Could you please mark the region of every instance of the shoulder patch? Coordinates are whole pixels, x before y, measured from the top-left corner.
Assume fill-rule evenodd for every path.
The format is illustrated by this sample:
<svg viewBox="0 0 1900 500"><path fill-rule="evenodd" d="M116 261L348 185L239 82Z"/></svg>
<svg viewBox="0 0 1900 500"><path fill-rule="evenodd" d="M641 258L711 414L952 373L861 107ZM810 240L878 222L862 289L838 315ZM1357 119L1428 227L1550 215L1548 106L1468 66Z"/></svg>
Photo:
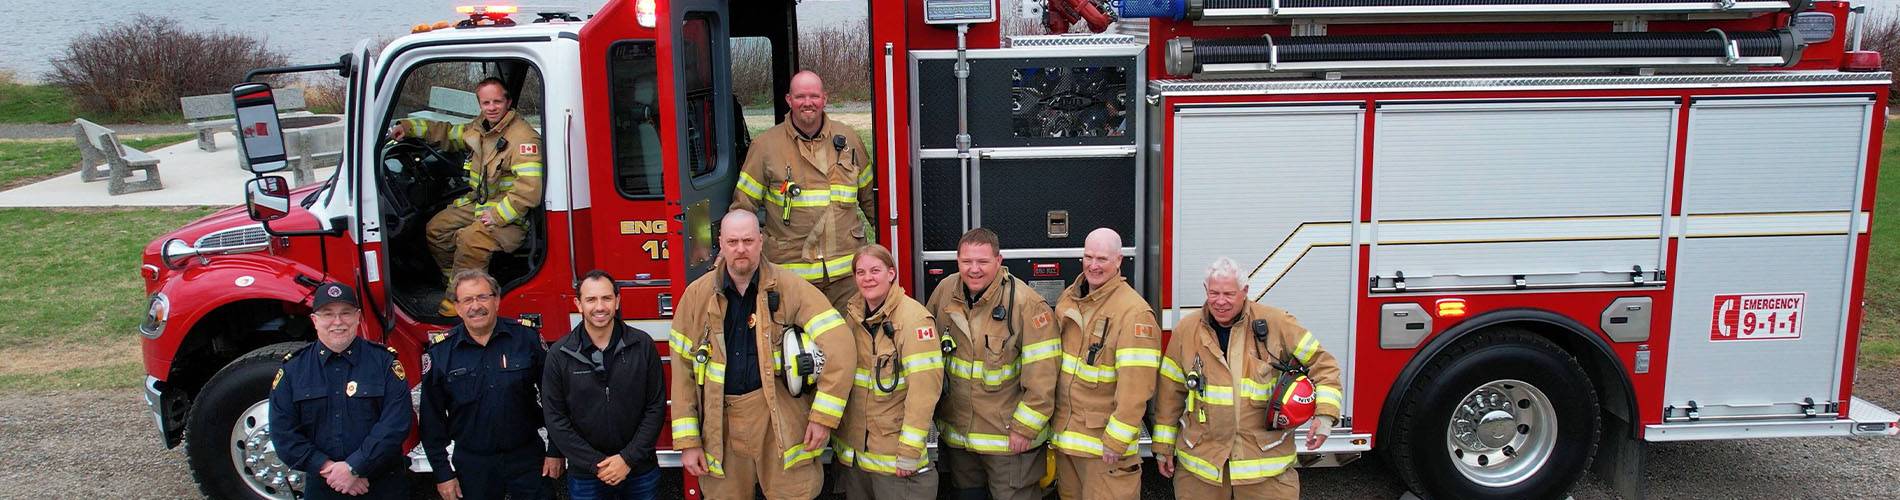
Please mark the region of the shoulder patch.
<svg viewBox="0 0 1900 500"><path fill-rule="evenodd" d="M1140 338L1154 338L1155 334L1155 329L1154 325L1144 324L1136 324L1133 329L1135 337Z"/></svg>
<svg viewBox="0 0 1900 500"><path fill-rule="evenodd" d="M534 155L538 154L538 146L533 143L521 143L518 149L520 155Z"/></svg>
<svg viewBox="0 0 1900 500"><path fill-rule="evenodd" d="M421 373L426 375L431 371L432 361L430 354L425 353L420 356Z"/></svg>
<svg viewBox="0 0 1900 500"><path fill-rule="evenodd" d="M271 389L275 389L279 384L283 376L283 371L281 368L277 370L275 375L271 384Z"/></svg>
<svg viewBox="0 0 1900 500"><path fill-rule="evenodd" d="M933 327L927 326L917 328L916 332L917 340L931 340L936 338Z"/></svg>
<svg viewBox="0 0 1900 500"><path fill-rule="evenodd" d="M1051 312L1049 311L1043 311L1042 313L1038 314L1031 319L1031 321L1037 329L1045 327L1049 324Z"/></svg>
<svg viewBox="0 0 1900 500"><path fill-rule="evenodd" d="M406 381L406 374L399 360L392 360L391 365L392 373L396 375L401 380Z"/></svg>

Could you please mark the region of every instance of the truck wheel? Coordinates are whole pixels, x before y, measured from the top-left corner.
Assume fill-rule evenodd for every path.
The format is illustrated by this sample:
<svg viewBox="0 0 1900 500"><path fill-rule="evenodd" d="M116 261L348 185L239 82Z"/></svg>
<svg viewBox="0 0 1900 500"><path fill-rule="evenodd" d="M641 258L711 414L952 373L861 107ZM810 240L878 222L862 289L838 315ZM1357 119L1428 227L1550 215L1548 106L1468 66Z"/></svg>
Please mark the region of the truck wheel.
<svg viewBox="0 0 1900 500"><path fill-rule="evenodd" d="M1410 489L1426 498L1473 499L1481 498L1520 499L1561 498L1584 474L1595 452L1600 431L1595 388L1574 357L1549 340L1519 328L1497 328L1464 339L1434 359L1407 389L1395 417L1389 460Z"/></svg>
<svg viewBox="0 0 1900 500"><path fill-rule="evenodd" d="M268 394L273 380L286 355L307 346L310 342L287 342L270 345L250 352L229 363L211 378L197 397L187 420L185 446L193 476L203 494L212 498L245 499L291 499L303 496L304 474L291 469L277 457L270 439Z"/></svg>

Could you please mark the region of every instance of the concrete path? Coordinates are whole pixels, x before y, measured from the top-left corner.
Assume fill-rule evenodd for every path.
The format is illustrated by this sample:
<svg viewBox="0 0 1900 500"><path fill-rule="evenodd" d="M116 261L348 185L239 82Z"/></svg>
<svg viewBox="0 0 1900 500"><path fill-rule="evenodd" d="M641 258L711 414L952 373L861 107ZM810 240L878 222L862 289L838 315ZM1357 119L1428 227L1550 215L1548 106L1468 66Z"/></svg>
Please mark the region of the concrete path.
<svg viewBox="0 0 1900 500"><path fill-rule="evenodd" d="M60 124L0 124L0 139L22 139L73 138L72 124L69 122ZM101 124L119 133L121 137L143 135L192 133L191 129L182 124Z"/></svg>
<svg viewBox="0 0 1900 500"><path fill-rule="evenodd" d="M254 176L239 167L238 151L232 134L218 134L216 138L217 152L207 152L197 149L195 140L148 152L158 158L163 189L114 196L108 195L106 181L82 182L75 172L0 193L0 207L98 207L121 206L231 206L244 204L243 184ZM319 183L329 178L335 168L315 169L313 178ZM277 174L290 178L288 172Z"/></svg>

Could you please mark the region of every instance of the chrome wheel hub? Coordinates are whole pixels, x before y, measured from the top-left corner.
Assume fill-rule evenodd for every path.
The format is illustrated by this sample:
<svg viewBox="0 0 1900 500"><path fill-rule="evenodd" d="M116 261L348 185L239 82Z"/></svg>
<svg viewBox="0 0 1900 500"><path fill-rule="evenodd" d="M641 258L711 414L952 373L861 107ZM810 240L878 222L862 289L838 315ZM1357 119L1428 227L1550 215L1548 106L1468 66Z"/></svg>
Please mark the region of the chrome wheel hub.
<svg viewBox="0 0 1900 500"><path fill-rule="evenodd" d="M278 458L270 439L269 414L268 400L260 400L241 414L234 423L229 442L233 443L232 459L235 470L253 492L265 498L284 499L301 498L304 487L304 474L291 468Z"/></svg>
<svg viewBox="0 0 1900 500"><path fill-rule="evenodd" d="M1542 391L1527 383L1516 380L1498 380L1481 386L1466 395L1452 411L1447 428L1447 452L1461 474L1476 483L1490 487L1502 487L1517 484L1535 475L1549 459L1556 444L1557 421L1554 407Z"/></svg>

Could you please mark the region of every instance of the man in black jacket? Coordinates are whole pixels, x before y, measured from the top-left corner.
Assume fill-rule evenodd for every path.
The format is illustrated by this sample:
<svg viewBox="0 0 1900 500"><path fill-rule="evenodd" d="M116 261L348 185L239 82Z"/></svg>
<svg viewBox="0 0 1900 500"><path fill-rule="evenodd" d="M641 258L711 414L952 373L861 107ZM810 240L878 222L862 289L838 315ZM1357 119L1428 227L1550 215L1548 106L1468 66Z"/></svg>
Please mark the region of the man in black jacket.
<svg viewBox="0 0 1900 500"><path fill-rule="evenodd" d="M608 499L652 499L659 474L654 447L666 417L666 397L660 357L650 334L623 324L618 317L619 296L615 280L603 270L589 271L577 285L575 304L582 317L581 324L550 347L541 388L542 405L550 441L569 458L568 491L573 500Z"/></svg>

